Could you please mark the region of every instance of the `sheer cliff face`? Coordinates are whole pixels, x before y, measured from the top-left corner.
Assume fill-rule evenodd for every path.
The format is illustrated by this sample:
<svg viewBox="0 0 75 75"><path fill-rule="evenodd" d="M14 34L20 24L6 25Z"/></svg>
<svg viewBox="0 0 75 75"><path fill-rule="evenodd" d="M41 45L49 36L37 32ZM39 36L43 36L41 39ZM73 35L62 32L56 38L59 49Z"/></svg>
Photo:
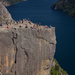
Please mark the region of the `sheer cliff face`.
<svg viewBox="0 0 75 75"><path fill-rule="evenodd" d="M49 28L51 29L47 29L38 31L34 29L31 29L19 28L15 30L16 29L11 29L7 30L9 29L0 30L0 71L2 74L3 75L16 75L14 74L19 75L50 75L50 71L52 63L53 58L54 56L56 43L55 28L53 27Z"/></svg>
<svg viewBox="0 0 75 75"><path fill-rule="evenodd" d="M0 22L5 23L7 21L11 21L12 19L10 14L7 10L2 4L1 2L0 4Z"/></svg>

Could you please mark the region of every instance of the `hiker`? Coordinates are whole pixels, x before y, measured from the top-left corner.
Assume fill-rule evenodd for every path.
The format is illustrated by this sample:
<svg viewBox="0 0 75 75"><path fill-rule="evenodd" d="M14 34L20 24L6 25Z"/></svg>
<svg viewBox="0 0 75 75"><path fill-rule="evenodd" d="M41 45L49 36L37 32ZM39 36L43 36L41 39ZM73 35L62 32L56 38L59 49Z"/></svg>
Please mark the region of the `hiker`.
<svg viewBox="0 0 75 75"><path fill-rule="evenodd" d="M34 27L30 26L31 29L34 29L32 28Z"/></svg>
<svg viewBox="0 0 75 75"><path fill-rule="evenodd" d="M40 30L42 30L41 27Z"/></svg>
<svg viewBox="0 0 75 75"><path fill-rule="evenodd" d="M17 29L15 28L14 28L15 30Z"/></svg>
<svg viewBox="0 0 75 75"><path fill-rule="evenodd" d="M29 17L28 20L29 22Z"/></svg>
<svg viewBox="0 0 75 75"><path fill-rule="evenodd" d="M2 22L0 25L2 28Z"/></svg>
<svg viewBox="0 0 75 75"><path fill-rule="evenodd" d="M51 26L50 24L49 28L53 27Z"/></svg>
<svg viewBox="0 0 75 75"><path fill-rule="evenodd" d="M23 20L26 21L26 18Z"/></svg>
<svg viewBox="0 0 75 75"><path fill-rule="evenodd" d="M7 28L9 28L8 25Z"/></svg>
<svg viewBox="0 0 75 75"><path fill-rule="evenodd" d="M11 21L10 24L11 26Z"/></svg>
<svg viewBox="0 0 75 75"><path fill-rule="evenodd" d="M8 27L8 22L6 22L6 23Z"/></svg>
<svg viewBox="0 0 75 75"><path fill-rule="evenodd" d="M28 28L27 23L25 27L26 28Z"/></svg>
<svg viewBox="0 0 75 75"><path fill-rule="evenodd" d="M19 26L20 28L22 27L20 26Z"/></svg>
<svg viewBox="0 0 75 75"><path fill-rule="evenodd" d="M21 23L21 20L19 20L19 23Z"/></svg>
<svg viewBox="0 0 75 75"><path fill-rule="evenodd" d="M35 25L33 25L33 30L35 27Z"/></svg>
<svg viewBox="0 0 75 75"><path fill-rule="evenodd" d="M28 28L28 26L25 26L25 28Z"/></svg>
<svg viewBox="0 0 75 75"><path fill-rule="evenodd" d="M24 21L25 20L22 20L22 24Z"/></svg>
<svg viewBox="0 0 75 75"><path fill-rule="evenodd" d="M18 20L17 23L18 25Z"/></svg>
<svg viewBox="0 0 75 75"><path fill-rule="evenodd" d="M47 24L45 27L46 28L48 28Z"/></svg>
<svg viewBox="0 0 75 75"><path fill-rule="evenodd" d="M49 29L49 26L48 27Z"/></svg>
<svg viewBox="0 0 75 75"><path fill-rule="evenodd" d="M37 28L38 33L39 31L39 29Z"/></svg>
<svg viewBox="0 0 75 75"><path fill-rule="evenodd" d="M40 25L41 25L40 21L39 24Z"/></svg>
<svg viewBox="0 0 75 75"><path fill-rule="evenodd" d="M31 21L27 22L31 24Z"/></svg>
<svg viewBox="0 0 75 75"><path fill-rule="evenodd" d="M25 24L26 26L28 25L26 24Z"/></svg>
<svg viewBox="0 0 75 75"><path fill-rule="evenodd" d="M36 27L38 27L38 23L36 23Z"/></svg>
<svg viewBox="0 0 75 75"><path fill-rule="evenodd" d="M13 23L15 23L15 20L13 20Z"/></svg>
<svg viewBox="0 0 75 75"><path fill-rule="evenodd" d="M13 22L11 19L11 24Z"/></svg>

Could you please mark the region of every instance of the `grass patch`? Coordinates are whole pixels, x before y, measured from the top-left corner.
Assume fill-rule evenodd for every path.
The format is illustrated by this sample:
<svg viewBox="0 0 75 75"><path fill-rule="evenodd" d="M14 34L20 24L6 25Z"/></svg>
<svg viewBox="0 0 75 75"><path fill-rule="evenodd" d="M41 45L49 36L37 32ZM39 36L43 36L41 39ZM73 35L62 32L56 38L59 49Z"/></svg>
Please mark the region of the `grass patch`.
<svg viewBox="0 0 75 75"><path fill-rule="evenodd" d="M50 75L62 75L60 74L64 75L67 75L67 72L61 68L56 59L53 59L54 62L55 60L56 65L51 68L51 70Z"/></svg>

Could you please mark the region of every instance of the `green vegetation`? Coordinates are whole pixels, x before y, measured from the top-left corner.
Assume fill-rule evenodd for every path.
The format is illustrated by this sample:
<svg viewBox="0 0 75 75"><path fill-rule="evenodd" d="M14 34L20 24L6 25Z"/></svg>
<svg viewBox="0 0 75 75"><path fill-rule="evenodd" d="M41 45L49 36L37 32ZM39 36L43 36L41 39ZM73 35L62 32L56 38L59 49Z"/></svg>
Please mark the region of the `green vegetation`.
<svg viewBox="0 0 75 75"><path fill-rule="evenodd" d="M52 8L57 7L57 9L58 9L68 12L69 16L74 17L75 17L75 0L61 0L57 1L54 5L53 3Z"/></svg>
<svg viewBox="0 0 75 75"><path fill-rule="evenodd" d="M54 58L53 61L55 61L56 64L58 64L57 60Z"/></svg>
<svg viewBox="0 0 75 75"><path fill-rule="evenodd" d="M60 69L62 74L67 75L67 72L65 71L61 68Z"/></svg>
<svg viewBox="0 0 75 75"><path fill-rule="evenodd" d="M57 59L53 59L54 62L55 60L56 65L51 68L51 70L50 75L62 75L60 74L64 75L67 75L67 72L62 69L56 60Z"/></svg>

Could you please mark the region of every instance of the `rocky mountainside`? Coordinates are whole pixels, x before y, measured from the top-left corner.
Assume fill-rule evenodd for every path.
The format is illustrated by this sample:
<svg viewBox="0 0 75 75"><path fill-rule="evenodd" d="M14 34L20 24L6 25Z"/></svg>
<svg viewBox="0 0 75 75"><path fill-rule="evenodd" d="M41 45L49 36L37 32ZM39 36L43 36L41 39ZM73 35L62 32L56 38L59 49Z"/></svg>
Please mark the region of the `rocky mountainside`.
<svg viewBox="0 0 75 75"><path fill-rule="evenodd" d="M51 6L51 8L58 10L56 9L61 10L68 12L68 15L72 17L75 17L75 0L60 0L56 2L56 3Z"/></svg>
<svg viewBox="0 0 75 75"><path fill-rule="evenodd" d="M50 73L51 67L55 52L56 44L55 28L53 27L49 28L51 29L46 29L37 31L36 29L21 28L13 29L6 29L8 28L2 29L0 31L0 73L2 73L2 75L50 75Z"/></svg>
<svg viewBox="0 0 75 75"><path fill-rule="evenodd" d="M5 6L9 6L13 4L15 4L21 1L24 1L22 0L0 0L1 3Z"/></svg>
<svg viewBox="0 0 75 75"><path fill-rule="evenodd" d="M4 7L0 1L0 23L5 23L6 21L10 22L8 21L12 21L12 18L10 14L5 7L5 5Z"/></svg>

